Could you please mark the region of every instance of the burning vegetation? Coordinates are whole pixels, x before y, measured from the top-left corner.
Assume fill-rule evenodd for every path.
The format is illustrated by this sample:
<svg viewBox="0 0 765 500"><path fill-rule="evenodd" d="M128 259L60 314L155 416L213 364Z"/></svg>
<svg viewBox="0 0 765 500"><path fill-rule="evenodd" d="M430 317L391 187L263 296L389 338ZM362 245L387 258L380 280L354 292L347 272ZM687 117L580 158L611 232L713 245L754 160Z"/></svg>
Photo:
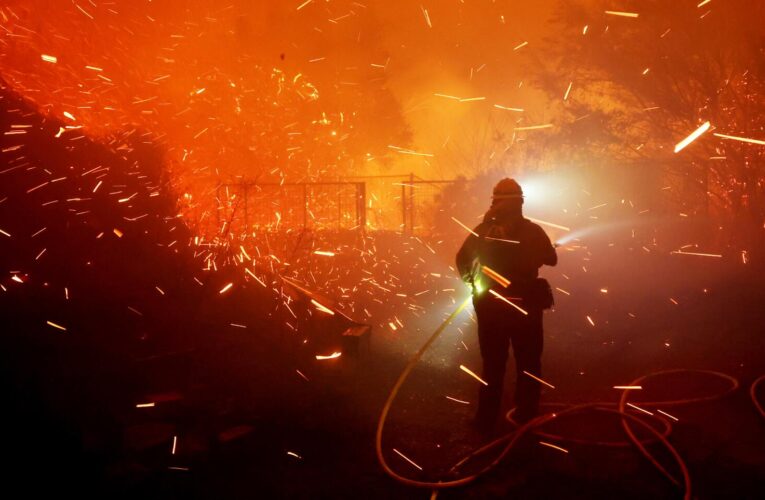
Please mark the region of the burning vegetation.
<svg viewBox="0 0 765 500"><path fill-rule="evenodd" d="M378 458L387 474L412 487L441 488L471 483L482 469L479 441L463 428L482 378L469 291L454 268L454 253L487 211L492 185L510 175L523 185L525 214L555 242L561 265L547 274L556 306L546 317L545 375L525 374L543 387L549 411L530 426L512 427L490 461L513 450L530 466L504 461L499 473L448 495L564 496L581 487L595 496L664 495L746 496L756 492L765 460L761 446L744 447L763 438L762 416L762 277L765 270L765 104L765 4L743 0L376 2L314 0L287 2L13 0L0 5L0 316L4 329L1 370L10 400L9 451L20 483L48 472L62 487L94 494L239 496L257 481L260 493L275 496L391 496L411 493L380 474L371 452L378 412ZM633 444L653 468L609 452ZM350 478L339 486L325 479L339 473ZM510 282L488 267L486 279ZM43 451L58 465L40 467ZM519 304L489 291L525 315ZM416 349L430 337L433 352Z"/></svg>

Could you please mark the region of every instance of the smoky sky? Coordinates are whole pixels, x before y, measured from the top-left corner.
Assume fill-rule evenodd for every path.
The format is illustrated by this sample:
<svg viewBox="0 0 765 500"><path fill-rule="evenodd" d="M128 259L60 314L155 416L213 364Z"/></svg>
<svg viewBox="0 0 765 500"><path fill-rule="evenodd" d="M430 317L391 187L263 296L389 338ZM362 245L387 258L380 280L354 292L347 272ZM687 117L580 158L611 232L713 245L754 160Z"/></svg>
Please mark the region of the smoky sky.
<svg viewBox="0 0 765 500"><path fill-rule="evenodd" d="M525 109L525 117L509 114L501 120L524 120L528 123L545 119L545 99L526 79L529 56L545 37L555 37L549 22L558 0L446 0L419 2L396 0L351 2L345 0L279 1L147 0L115 1L19 0L5 3L0 22L14 37L4 36L0 64L3 75L21 92L44 108L52 110L64 103L87 112L89 106L76 100L93 94L92 85L83 83L79 68L90 66L105 68L100 77L109 79L118 90L130 96L130 103L151 99L153 81L168 74L168 82L190 80L225 68L229 75L255 64L277 68L291 75L302 75L316 85L323 99L340 109L351 109L358 102L380 103L377 109L359 117L358 131L428 155L420 157L403 156L383 166L374 161L354 163L355 171L415 172L426 176L449 177L462 173L455 162L444 161L446 144L455 145L498 116L494 104ZM377 119L385 113L399 113L407 134L398 133L396 125ZM49 52L59 57L58 68L48 68L38 57ZM92 118L92 127L105 125L115 114ZM469 100L462 103L436 93ZM178 87L178 100L189 92Z"/></svg>

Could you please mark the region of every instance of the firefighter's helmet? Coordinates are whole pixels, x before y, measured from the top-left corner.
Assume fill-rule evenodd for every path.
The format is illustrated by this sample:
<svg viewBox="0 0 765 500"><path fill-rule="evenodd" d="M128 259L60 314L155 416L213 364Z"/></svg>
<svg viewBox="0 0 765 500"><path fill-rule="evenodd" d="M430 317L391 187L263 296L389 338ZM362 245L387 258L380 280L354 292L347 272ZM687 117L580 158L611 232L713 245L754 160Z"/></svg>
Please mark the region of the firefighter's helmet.
<svg viewBox="0 0 765 500"><path fill-rule="evenodd" d="M509 178L504 178L497 183L493 190L492 199L496 200L517 198L522 199L523 197L523 192L521 187L516 180Z"/></svg>

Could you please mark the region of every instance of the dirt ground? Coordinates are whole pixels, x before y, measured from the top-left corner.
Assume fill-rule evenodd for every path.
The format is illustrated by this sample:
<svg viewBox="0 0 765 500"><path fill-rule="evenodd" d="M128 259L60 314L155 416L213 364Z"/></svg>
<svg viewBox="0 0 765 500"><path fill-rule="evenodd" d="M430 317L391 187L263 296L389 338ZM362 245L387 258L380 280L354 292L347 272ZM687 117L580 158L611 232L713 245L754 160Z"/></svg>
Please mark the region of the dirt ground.
<svg viewBox="0 0 765 500"><path fill-rule="evenodd" d="M386 476L376 462L373 437L378 416L390 388L409 356L453 306L447 302L439 313L410 319L406 340L392 332L374 331L370 352L363 349L357 361L342 358L314 364L304 380L294 370L307 360L297 349L267 339L269 331L178 332L174 340L129 353L89 343L50 338L50 332L7 329L4 348L6 484L22 487L30 497L54 490L88 496L136 498L427 498L431 492L403 486ZM687 283L675 291L683 306L681 313L648 295L632 303L634 318L618 319L619 302L598 311L614 324L606 332L581 324L583 304L559 299L555 311L547 314L544 378L556 382L556 390L544 390L544 402L616 401L618 392L610 388L647 373L678 368L716 370L738 378L740 389L719 400L665 409L678 419L669 438L689 466L695 498L761 498L765 490L765 424L748 397L749 386L763 371L761 291L745 274L717 283L707 278L708 292L698 289L691 272ZM477 383L458 369L459 364L480 368L473 322L466 312L440 338L413 373L396 402L384 434L384 448L390 464L403 476L430 480L447 478L450 466L484 442L468 426L476 398ZM537 444L541 438L529 437L492 472L466 487L440 492L440 498L678 498L682 494L632 449L585 446L558 442L569 454ZM724 393L727 383L708 375L672 375L648 381L637 401L674 399ZM622 439L614 420L586 414L561 424L560 433L597 439ZM424 468L421 472L391 451L394 447ZM511 406L512 374L508 374L507 408ZM136 407L150 401L154 407ZM456 403L446 395L469 403Z"/></svg>

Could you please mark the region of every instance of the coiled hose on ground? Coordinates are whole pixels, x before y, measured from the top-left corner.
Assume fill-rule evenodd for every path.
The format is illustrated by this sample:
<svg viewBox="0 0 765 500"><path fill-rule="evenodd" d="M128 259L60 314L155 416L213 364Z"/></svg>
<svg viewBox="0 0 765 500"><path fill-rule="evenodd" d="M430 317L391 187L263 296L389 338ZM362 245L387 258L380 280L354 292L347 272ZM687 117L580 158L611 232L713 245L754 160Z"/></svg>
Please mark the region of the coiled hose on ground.
<svg viewBox="0 0 765 500"><path fill-rule="evenodd" d="M406 485L434 490L434 495L438 490L466 485L492 469L502 461L523 436L540 428L554 420L585 412L600 412L614 415L619 417L629 441L616 442L610 441L594 441L564 437L537 431L538 435L560 441L599 446L625 446L634 445L651 464L673 483L682 487L684 499L691 499L691 481L687 466L678 452L667 439L671 431L671 421L642 410L663 425L663 430L659 431L647 422L644 417L626 412L630 390L624 390L618 403L607 402L567 405L557 404L564 408L553 413L544 414L518 427L509 433L498 438L475 450L457 463L449 471L454 476L460 468L472 459L504 444L498 455L487 465L476 473L451 479L438 481L426 481L407 478L397 473L388 465L382 450L382 437L384 426L393 403L400 389L419 360L457 315L461 313L472 299L468 298L451 313L412 357L396 381L383 407L378 422L375 442L377 458L384 471L395 480ZM640 403L641 408L676 406L719 399L735 391L739 386L738 380L726 374L705 370L675 369L643 375L627 385L638 385L649 379L671 374L684 373L696 373L710 375L726 380L730 384L726 391L714 395L677 400ZM641 441L635 434L632 428L633 423L643 428L653 437L650 441L658 441L666 448L676 463L682 479L675 478L644 446L649 441ZM757 386L765 380L764 374L754 382L750 389L750 396L761 416L765 417L765 412L756 397ZM507 418L512 422L511 411Z"/></svg>

